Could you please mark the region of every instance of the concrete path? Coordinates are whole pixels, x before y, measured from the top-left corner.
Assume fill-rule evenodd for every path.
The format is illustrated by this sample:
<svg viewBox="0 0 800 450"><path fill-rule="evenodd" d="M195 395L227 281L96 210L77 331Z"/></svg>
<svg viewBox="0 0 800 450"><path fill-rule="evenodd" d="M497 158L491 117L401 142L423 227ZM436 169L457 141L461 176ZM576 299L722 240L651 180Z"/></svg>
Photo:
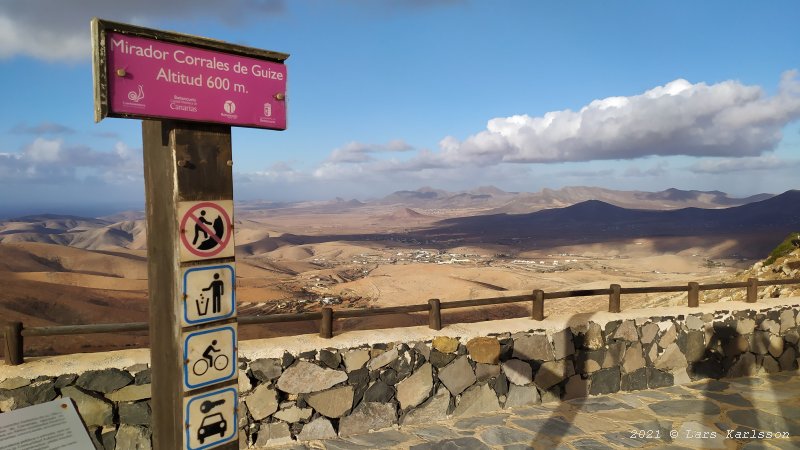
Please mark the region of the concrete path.
<svg viewBox="0 0 800 450"><path fill-rule="evenodd" d="M626 448L684 449L689 448L734 449L800 449L800 372L795 371L761 376L720 381L710 380L654 390L621 393L506 410L480 416L450 420L433 424L392 429L341 439L314 441L276 448L289 449L321 449L330 450L371 449L435 450L488 449L520 450L559 449L591 450Z"/></svg>

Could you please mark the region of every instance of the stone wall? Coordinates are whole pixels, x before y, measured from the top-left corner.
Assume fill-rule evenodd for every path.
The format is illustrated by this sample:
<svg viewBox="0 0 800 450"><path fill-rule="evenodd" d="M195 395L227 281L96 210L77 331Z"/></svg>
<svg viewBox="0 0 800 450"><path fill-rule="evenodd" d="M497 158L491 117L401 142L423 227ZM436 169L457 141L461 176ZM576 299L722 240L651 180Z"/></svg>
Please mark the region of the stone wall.
<svg viewBox="0 0 800 450"><path fill-rule="evenodd" d="M289 443L292 439L309 440L345 436L398 425L426 423L450 416L465 416L499 409L587 396L660 387L706 378L733 377L797 369L799 361L798 298L751 305L737 302L704 305L699 308L606 313L540 322L521 319L452 326L438 332L421 329L389 342L378 342L374 336L392 338L392 333L372 333L372 341L360 345L351 338L326 340L298 337L303 345L286 346L286 338L241 343L250 348L269 347L269 352L242 349L239 370L241 447ZM149 432L149 369L142 363L124 367L60 374L53 372L39 376L8 376L14 368L0 366L0 410L5 411L67 395L75 399L100 448L130 449L133 442L146 443ZM493 334L486 329L511 331Z"/></svg>

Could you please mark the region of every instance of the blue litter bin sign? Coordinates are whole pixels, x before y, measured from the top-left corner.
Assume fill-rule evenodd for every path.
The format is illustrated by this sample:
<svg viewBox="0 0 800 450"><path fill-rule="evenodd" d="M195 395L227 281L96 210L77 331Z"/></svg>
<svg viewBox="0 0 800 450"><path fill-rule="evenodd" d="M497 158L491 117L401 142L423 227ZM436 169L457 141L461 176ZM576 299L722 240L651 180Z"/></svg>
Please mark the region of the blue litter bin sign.
<svg viewBox="0 0 800 450"><path fill-rule="evenodd" d="M181 319L184 327L230 318L236 314L235 295L235 269L233 263L222 264L187 267L182 268L182 293L183 313Z"/></svg>

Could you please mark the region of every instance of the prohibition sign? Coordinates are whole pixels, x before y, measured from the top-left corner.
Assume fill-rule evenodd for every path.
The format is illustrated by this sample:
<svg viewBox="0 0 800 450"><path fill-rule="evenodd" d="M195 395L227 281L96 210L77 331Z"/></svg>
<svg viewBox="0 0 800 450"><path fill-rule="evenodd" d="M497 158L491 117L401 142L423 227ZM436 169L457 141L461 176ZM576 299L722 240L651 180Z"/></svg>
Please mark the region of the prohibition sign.
<svg viewBox="0 0 800 450"><path fill-rule="evenodd" d="M181 241L184 246L191 254L203 258L213 257L224 251L230 241L232 233L232 225L230 217L223 207L214 202L200 202L191 207L184 215L180 222ZM204 240L197 244L197 236L190 242L188 228L196 229L205 233ZM217 220L210 222L204 218L208 210L218 214ZM218 219L222 225L214 224Z"/></svg>

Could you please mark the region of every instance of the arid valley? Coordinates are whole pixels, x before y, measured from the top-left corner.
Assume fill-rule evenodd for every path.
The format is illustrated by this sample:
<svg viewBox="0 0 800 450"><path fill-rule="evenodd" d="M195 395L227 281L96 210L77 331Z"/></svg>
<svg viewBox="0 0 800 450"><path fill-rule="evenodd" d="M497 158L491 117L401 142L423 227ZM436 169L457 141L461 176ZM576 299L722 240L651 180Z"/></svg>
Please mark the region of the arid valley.
<svg viewBox="0 0 800 450"><path fill-rule="evenodd" d="M344 309L422 304L431 298L448 301L528 294L535 289L550 291L604 288L615 282L625 287L728 281L763 258L800 224L800 191L738 199L722 193L671 190L654 193L604 190L597 188L568 188L530 193L511 193L487 186L467 192L446 192L429 188L398 192L380 199L290 203L249 202L236 204L236 299L240 316L315 311L323 306ZM146 229L142 212L127 212L99 218L45 215L0 220L0 316L22 322L27 326L148 321ZM30 355L93 351L148 345L144 333L26 339L26 350ZM531 305L521 303L503 306L450 310L443 315L447 323L527 315ZM337 320L334 330L404 326L427 323L424 313ZM546 301L545 315L570 314L607 309L607 296ZM242 326L241 339L316 332L317 322ZM622 308L685 303L685 294L623 295Z"/></svg>

